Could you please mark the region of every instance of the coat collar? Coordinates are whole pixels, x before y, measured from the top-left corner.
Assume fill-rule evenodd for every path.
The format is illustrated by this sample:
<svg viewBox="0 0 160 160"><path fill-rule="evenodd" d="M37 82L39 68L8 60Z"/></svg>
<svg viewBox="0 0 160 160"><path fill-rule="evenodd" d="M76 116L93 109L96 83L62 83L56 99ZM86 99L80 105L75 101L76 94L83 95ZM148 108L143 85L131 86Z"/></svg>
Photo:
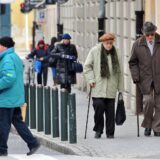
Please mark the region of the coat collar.
<svg viewBox="0 0 160 160"><path fill-rule="evenodd" d="M146 41L145 36L141 36L143 37L139 38L138 43L139 45L143 45L147 46L147 42ZM155 44L160 43L160 36L157 32L155 35Z"/></svg>
<svg viewBox="0 0 160 160"><path fill-rule="evenodd" d="M5 55L10 54L14 52L14 48L12 47L13 48L9 48L1 53L0 54L0 59L2 59Z"/></svg>

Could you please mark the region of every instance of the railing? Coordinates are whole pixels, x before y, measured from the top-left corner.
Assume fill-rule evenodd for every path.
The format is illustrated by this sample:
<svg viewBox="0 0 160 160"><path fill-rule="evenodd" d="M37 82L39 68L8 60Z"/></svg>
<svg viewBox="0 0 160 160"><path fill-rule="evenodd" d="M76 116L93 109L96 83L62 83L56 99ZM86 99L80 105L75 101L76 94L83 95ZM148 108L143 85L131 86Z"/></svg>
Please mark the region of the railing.
<svg viewBox="0 0 160 160"><path fill-rule="evenodd" d="M38 133L39 132L44 132L44 134L49 135L51 134L53 138L56 137L60 137L62 142L63 141L68 141L69 138L69 143L77 143L77 139L76 118L76 101L75 94L70 94L64 89L60 89L60 95L57 87L55 87L51 88L47 86L48 87L44 87L40 85L31 85L25 84L25 100L27 104L26 118L26 122L28 126L32 129L36 129Z"/></svg>

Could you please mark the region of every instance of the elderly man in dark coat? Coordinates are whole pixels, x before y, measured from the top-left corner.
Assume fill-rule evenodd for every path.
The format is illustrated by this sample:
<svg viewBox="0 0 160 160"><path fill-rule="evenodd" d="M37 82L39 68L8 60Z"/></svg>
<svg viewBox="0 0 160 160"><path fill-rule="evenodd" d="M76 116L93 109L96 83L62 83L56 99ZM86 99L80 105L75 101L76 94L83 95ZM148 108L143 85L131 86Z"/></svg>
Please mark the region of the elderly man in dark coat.
<svg viewBox="0 0 160 160"><path fill-rule="evenodd" d="M145 128L144 135L146 136L151 136L151 132L152 128L154 132L154 136L160 136L160 35L156 33L157 28L153 23L149 22L145 22L142 29L143 35L143 36L136 40L136 41L133 45L132 50L131 57L129 61L129 65L133 81L135 83L138 85L143 95L144 115L144 119L141 126Z"/></svg>

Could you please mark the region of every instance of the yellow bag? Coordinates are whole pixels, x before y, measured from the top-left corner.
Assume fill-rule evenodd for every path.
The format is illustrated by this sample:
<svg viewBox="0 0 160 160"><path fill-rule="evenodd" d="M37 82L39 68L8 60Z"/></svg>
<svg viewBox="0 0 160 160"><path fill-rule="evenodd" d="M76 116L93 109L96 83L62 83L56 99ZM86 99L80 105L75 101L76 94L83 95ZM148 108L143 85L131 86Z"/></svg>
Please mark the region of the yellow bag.
<svg viewBox="0 0 160 160"><path fill-rule="evenodd" d="M25 123L26 115L27 103L24 103L21 107L21 111L23 120Z"/></svg>

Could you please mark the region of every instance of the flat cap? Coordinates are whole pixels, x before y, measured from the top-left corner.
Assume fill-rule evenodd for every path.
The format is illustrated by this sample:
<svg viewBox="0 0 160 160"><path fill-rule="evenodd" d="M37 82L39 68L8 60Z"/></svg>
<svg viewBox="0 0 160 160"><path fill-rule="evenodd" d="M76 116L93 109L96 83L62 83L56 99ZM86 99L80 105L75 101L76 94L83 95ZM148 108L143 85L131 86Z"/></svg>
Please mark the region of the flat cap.
<svg viewBox="0 0 160 160"><path fill-rule="evenodd" d="M115 38L115 35L112 33L106 33L102 35L99 39L102 43L104 41L113 40L114 42Z"/></svg>

